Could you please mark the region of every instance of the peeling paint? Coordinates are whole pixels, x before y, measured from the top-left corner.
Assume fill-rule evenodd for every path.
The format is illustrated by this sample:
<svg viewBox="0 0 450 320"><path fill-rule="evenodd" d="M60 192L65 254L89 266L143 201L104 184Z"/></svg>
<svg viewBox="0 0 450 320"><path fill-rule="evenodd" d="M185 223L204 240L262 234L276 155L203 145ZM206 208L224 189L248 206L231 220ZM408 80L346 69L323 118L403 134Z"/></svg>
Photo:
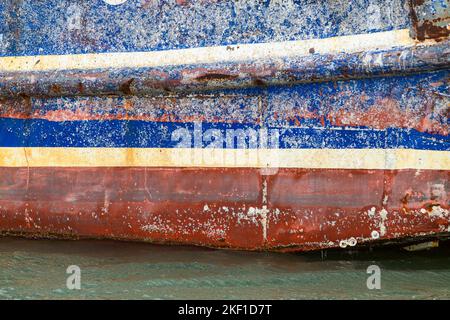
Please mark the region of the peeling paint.
<svg viewBox="0 0 450 320"><path fill-rule="evenodd" d="M432 36L434 28L418 29L419 19L410 21L409 9L429 11L429 5L397 0L315 1L109 1L0 1L0 233L38 237L105 238L252 250L300 251L355 247L437 237L450 232L449 81L449 38ZM410 37L411 22L418 32L416 39Z"/></svg>

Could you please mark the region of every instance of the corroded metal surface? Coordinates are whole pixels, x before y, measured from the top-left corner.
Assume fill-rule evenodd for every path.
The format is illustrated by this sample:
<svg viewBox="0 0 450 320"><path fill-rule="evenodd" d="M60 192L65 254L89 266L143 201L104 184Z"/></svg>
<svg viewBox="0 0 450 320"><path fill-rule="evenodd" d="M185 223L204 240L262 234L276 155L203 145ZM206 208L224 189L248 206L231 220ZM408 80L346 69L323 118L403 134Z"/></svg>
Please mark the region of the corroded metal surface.
<svg viewBox="0 0 450 320"><path fill-rule="evenodd" d="M447 38L450 34L450 29L449 25L450 21L450 6L447 0L431 1L433 0L410 0L411 10L412 29L411 30L412 36L420 41L423 41L427 39L433 39L438 41Z"/></svg>
<svg viewBox="0 0 450 320"><path fill-rule="evenodd" d="M20 61L0 60L0 95L41 95L45 96L119 94L165 94L175 91L283 84L434 70L448 67L448 42L432 48L414 47L412 42L398 38L385 48L389 35L379 35L379 47L372 47L373 38L344 41L342 37L356 35L405 30L410 27L408 2L379 0L339 1L211 1L145 1L131 0L117 6L111 6L101 0L89 1L14 1L2 0L0 4L0 56L31 56L30 61L22 62L28 70L19 69ZM208 59L210 52L189 53L168 64L164 59L165 55L147 58L156 63L133 68L122 64L115 67L114 61L125 61L129 64L146 59L137 55L101 58L108 63L99 66L95 65L96 55L91 63L75 69L67 69L70 57L64 59L64 65L45 71L45 55L70 55L82 53L157 52L161 50L208 47L224 46L215 61ZM284 46L274 47L278 43L311 40L290 49L294 55ZM252 50L249 55L242 55L244 47L256 43L270 43ZM185 62L194 56L205 57L199 62ZM312 40L326 39L327 45ZM339 37L332 42L331 37Z"/></svg>
<svg viewBox="0 0 450 320"><path fill-rule="evenodd" d="M146 95L150 94L165 95L189 91L247 87L259 87L378 76L406 74L444 69L450 66L450 44L447 40L432 46L403 46L382 50L376 49L368 51L325 53L318 53L294 56L282 56L275 58L268 56L257 59L253 58L243 61L186 64L173 66L103 68L70 70L18 71L5 71L0 74L0 96L59 96L82 95ZM35 57L29 64L42 64L43 57ZM135 59L131 56L122 59Z"/></svg>
<svg viewBox="0 0 450 320"><path fill-rule="evenodd" d="M0 8L0 55L5 56L14 55L63 54L111 52L148 51L241 44L287 41L330 37L406 28L410 25L407 2L402 0L369 0L345 1L325 0L321 1L299 0L269 0L257 1L249 0L229 1L128 0L123 5L111 6L101 0L49 0L43 1L21 0L1 0Z"/></svg>
<svg viewBox="0 0 450 320"><path fill-rule="evenodd" d="M174 168L159 169L155 168L2 168L0 172L2 196L0 214L3 229L18 233L50 236L110 238L199 245L256 250L309 250L339 247L346 247L378 241L445 233L449 231L448 199L445 191L450 177L448 171L426 171L340 170L282 169L276 175L265 176L257 169L213 168L192 169Z"/></svg>
<svg viewBox="0 0 450 320"><path fill-rule="evenodd" d="M0 193L0 211L3 231L48 236L55 234L68 237L103 237L248 249L309 250L366 243L449 232L449 187L448 154L434 158L432 152L448 152L448 71L413 76L317 83L286 88L250 89L171 97L110 97L20 98L3 100L1 104L1 143L3 147ZM204 167L206 154L196 155L195 137L189 140L191 150L175 148L180 142L174 132L183 128L194 135L199 129L202 150L210 150L212 145L226 152L243 148L237 144L227 147L225 138L219 143L208 135L213 130L224 134L235 129L278 130L278 149L272 150L269 159L281 167L259 168L245 156L216 162L216 167ZM425 158L411 165L408 159L396 158L393 152L398 149L410 152L421 149ZM177 167L186 155L193 157L192 168ZM289 158L298 168L289 169ZM152 150L166 155L159 159ZM379 149L382 155L380 160L375 156ZM319 155L307 161L311 154Z"/></svg>
<svg viewBox="0 0 450 320"><path fill-rule="evenodd" d="M347 1L127 1L114 7L103 1L0 1L0 130L0 233L40 236L112 238L254 250L310 250L450 235L449 45L447 35L432 38L430 32L417 32L424 15L413 17L430 3L373 0ZM409 37L411 25L416 31L416 39Z"/></svg>

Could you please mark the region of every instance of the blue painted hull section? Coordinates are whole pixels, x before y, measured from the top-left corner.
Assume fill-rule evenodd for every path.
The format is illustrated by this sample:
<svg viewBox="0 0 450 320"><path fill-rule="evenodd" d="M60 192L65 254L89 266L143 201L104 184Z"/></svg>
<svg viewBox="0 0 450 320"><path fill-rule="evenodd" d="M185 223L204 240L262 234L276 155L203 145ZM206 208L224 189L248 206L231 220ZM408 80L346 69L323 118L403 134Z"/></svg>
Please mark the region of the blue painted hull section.
<svg viewBox="0 0 450 320"><path fill-rule="evenodd" d="M0 50L0 55L27 55L102 52L149 51L236 44L236 43L255 43L297 40L409 28L408 7L400 0L389 1L383 0L336 1L330 0L313 2L305 0L285 1L278 4L268 0L260 1L221 1L129 0L121 6L109 6L103 0L75 1L48 0L44 1L21 1L1 0L0 5L0 34L4 33L3 42L4 50Z"/></svg>
<svg viewBox="0 0 450 320"><path fill-rule="evenodd" d="M195 127L194 123L189 124L118 120L106 120L66 121L58 122L35 119L8 119L2 118L0 122L0 145L4 147L96 147L165 148L174 148L182 142L178 139L172 138L171 133L181 128L185 128L190 132L194 132ZM268 127L269 133L275 129L280 135L278 148L284 149L309 148L353 149L373 148L382 149L400 148L450 151L450 140L448 136L419 132L415 130L390 128L386 130L379 130L367 128L352 128L346 129L341 127L329 128L274 128ZM225 138L227 130L252 130L259 131L262 127L251 124L223 124L201 123L203 136L207 130L219 130L219 134ZM212 137L210 141L203 141L202 147L228 148L225 141L221 143L214 142ZM247 137L247 143L240 148L260 148L262 146L249 144ZM193 144L183 144L183 147L198 147ZM235 142L231 148L239 148Z"/></svg>

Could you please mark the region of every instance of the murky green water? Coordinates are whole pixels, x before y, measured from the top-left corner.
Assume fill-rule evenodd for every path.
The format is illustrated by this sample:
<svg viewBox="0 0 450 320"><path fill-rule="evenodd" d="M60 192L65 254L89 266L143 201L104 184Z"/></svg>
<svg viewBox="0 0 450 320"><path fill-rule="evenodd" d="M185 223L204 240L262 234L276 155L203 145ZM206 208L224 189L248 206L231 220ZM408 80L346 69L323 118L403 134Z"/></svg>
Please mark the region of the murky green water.
<svg viewBox="0 0 450 320"><path fill-rule="evenodd" d="M209 299L450 299L450 251L449 247L423 252L410 253L397 250L381 250L353 253L329 252L323 260L320 254L282 254L227 251L196 248L159 246L146 244L105 241L69 241L27 240L11 238L0 238L0 298L5 299ZM69 290L66 286L66 270L69 265L78 265L81 270L81 290ZM375 264L381 268L381 290L369 290L366 285L367 267Z"/></svg>

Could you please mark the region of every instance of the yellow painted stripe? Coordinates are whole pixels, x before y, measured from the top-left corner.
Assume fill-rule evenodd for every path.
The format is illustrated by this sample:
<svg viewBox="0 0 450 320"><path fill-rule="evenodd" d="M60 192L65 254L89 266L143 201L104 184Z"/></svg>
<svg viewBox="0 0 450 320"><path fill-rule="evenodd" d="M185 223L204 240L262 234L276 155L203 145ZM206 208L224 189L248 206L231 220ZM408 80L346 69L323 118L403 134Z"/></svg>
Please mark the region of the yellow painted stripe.
<svg viewBox="0 0 450 320"><path fill-rule="evenodd" d="M421 169L450 170L450 152L446 151L413 150L405 149L244 149L240 150L232 149L167 149L151 148L147 149L139 148L0 148L0 167L120 167L127 166L142 167L146 166L151 167L248 167L263 168L267 167L294 168L330 168L353 169Z"/></svg>
<svg viewBox="0 0 450 320"><path fill-rule="evenodd" d="M62 70L72 70L81 69L85 70L103 68L132 68L149 67L174 66L188 64L214 63L219 62L253 61L259 59L274 59L309 55L310 48L314 48L315 53L324 54L343 52L349 53L380 49L386 49L401 46L412 46L418 43L409 37L409 29L401 29L391 31L316 39L294 41L253 44L242 44L238 45L195 48L161 51L79 54L0 57L0 72L12 72Z"/></svg>

